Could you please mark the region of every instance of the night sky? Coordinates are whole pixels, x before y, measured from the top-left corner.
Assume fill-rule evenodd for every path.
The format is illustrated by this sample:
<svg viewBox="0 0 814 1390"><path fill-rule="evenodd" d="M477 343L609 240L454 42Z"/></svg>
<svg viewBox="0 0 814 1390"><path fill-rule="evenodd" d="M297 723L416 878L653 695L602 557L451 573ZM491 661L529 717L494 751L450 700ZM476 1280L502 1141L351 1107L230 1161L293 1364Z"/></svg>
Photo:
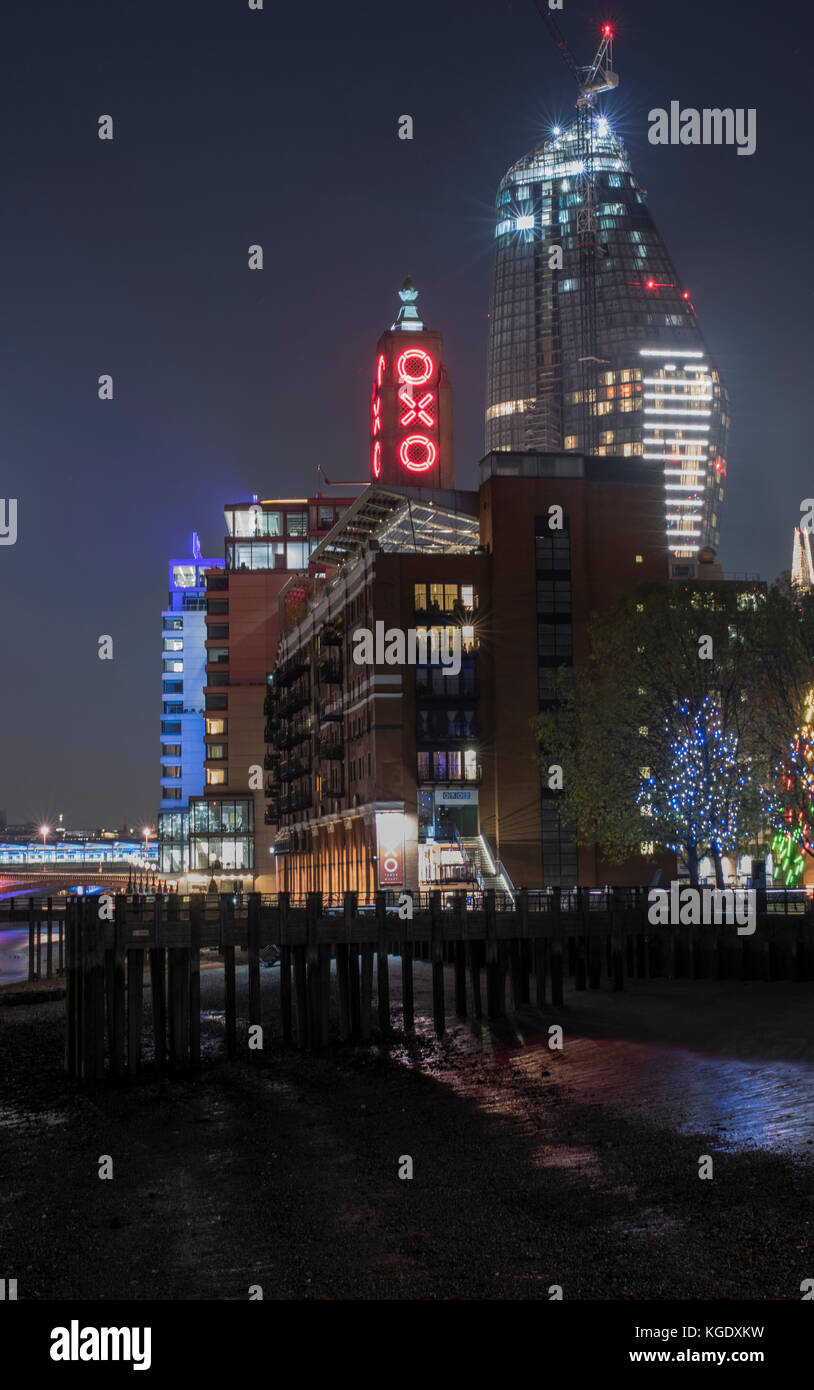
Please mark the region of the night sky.
<svg viewBox="0 0 814 1390"><path fill-rule="evenodd" d="M0 549L2 644L0 803L11 821L56 817L86 826L154 821L159 794L160 628L169 556L186 554L195 529L206 554L222 554L224 501L318 490L317 462L332 479L365 477L369 383L375 339L393 320L404 273L413 274L426 324L443 332L456 405L457 482L473 487L482 446L485 355L495 189L506 168L573 110L574 84L529 0L417 0L410 4L267 4L253 12L244 0L144 0L46 4L7 0L0 21L3 121L2 382L0 496L18 498L18 541ZM598 11L594 0L567 0L559 20L580 63L593 57L601 20L614 19L619 90L603 107L625 141L656 221L696 307L704 336L731 391L733 422L721 555L725 570L773 576L790 565L792 530L803 498L814 493L807 416L811 376L809 19L799 10L712 0L669 5L632 0ZM741 158L733 148L654 147L647 142L647 111L677 98L684 106L757 108L757 153ZM415 139L399 142L396 122L406 112L415 118ZM115 401L97 400L97 377L114 375ZM250 243L264 246L264 271L246 268ZM101 113L114 117L114 141L96 137ZM114 661L98 660L99 635L114 637Z"/></svg>

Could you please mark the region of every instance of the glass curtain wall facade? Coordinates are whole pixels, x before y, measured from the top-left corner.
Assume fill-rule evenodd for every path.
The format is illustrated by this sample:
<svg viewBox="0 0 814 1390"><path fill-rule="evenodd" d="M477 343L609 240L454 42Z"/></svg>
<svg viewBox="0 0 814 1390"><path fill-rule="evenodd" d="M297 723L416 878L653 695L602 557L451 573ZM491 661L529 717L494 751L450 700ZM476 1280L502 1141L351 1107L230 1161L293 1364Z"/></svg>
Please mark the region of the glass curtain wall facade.
<svg viewBox="0 0 814 1390"><path fill-rule="evenodd" d="M204 695L206 652L206 592L204 575L208 568L223 568L223 559L206 559L201 556L198 538L194 533L192 555L169 561L169 603L162 615L162 691L160 773L161 797L158 819L159 871L163 873L179 873L188 868L187 813L190 797L203 792L204 724Z"/></svg>
<svg viewBox="0 0 814 1390"><path fill-rule="evenodd" d="M495 250L489 325L486 427L486 450L583 451L590 438L596 455L642 456L664 472L668 542L674 555L693 555L704 546L718 544L729 426L728 394L703 342L689 291L683 286L651 216L624 147L605 119L593 112L588 129L598 250L595 260L595 342L586 346L592 359L587 374L594 384L587 387L582 338L583 297L591 288L581 283L577 212L585 197L585 165L576 121L512 166L499 185L496 207ZM551 249L562 247L562 266Z"/></svg>

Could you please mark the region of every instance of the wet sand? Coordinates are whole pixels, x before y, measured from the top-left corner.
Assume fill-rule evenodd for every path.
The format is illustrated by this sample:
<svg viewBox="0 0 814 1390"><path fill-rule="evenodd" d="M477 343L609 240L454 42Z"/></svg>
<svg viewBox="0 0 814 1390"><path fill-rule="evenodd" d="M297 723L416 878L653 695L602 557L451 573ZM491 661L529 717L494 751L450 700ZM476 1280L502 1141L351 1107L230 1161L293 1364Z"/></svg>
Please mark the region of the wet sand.
<svg viewBox="0 0 814 1390"><path fill-rule="evenodd" d="M550 1284L561 1284L566 1299L799 1299L801 1279L814 1276L814 985L635 981L625 993L567 991L564 1009L524 1013L480 1036L456 1020L440 1043L430 1028L430 969L416 966L416 1038L368 1048L337 1047L321 1058L283 1052L268 1030L261 1064L223 1063L222 971L203 975L205 1063L199 1076L89 1094L67 1092L62 1073L62 1003L0 1009L0 1255L22 1298L245 1299L252 1284L261 1284L266 1299L547 1299ZM261 971L265 1017L274 1019L278 971ZM549 1024L564 1027L563 1052L548 1049ZM96 1176L103 1153L113 1157L113 1181ZM699 1180L699 1156L713 1159L713 1180ZM399 1180L399 1158L413 1158L414 1179ZM391 984L398 1023L398 971L392 961ZM245 968L237 991L245 1009Z"/></svg>

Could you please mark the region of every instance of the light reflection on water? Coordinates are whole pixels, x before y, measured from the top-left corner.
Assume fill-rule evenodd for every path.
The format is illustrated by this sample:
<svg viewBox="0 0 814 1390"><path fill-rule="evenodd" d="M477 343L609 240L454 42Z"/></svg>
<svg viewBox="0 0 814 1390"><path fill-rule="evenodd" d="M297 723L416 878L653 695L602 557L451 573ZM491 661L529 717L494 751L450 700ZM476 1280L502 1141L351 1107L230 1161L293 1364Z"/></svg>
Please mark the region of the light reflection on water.
<svg viewBox="0 0 814 1390"><path fill-rule="evenodd" d="M547 1067L551 1078L565 1085L575 1102L606 1106L629 1118L674 1128L681 1133L713 1133L723 1146L735 1148L759 1148L814 1158L814 1066L809 1062L773 1059L734 1059L695 1052L690 1049L624 1040L573 1038L561 1053L550 1053L544 1040L530 1039L523 1049L505 1058L512 1070L540 1072L541 1064Z"/></svg>

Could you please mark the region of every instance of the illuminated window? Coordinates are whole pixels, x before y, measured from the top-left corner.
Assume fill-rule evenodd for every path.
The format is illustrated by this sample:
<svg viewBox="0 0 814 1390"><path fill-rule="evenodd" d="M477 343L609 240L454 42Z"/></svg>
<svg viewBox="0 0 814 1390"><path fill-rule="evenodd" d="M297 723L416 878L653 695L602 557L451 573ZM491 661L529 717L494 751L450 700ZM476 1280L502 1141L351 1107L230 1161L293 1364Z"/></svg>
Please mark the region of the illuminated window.
<svg viewBox="0 0 814 1390"><path fill-rule="evenodd" d="M643 725L639 727L638 733L642 737L648 737L648 726Z"/></svg>
<svg viewBox="0 0 814 1390"><path fill-rule="evenodd" d="M422 610L426 608L426 596L427 588L426 584L420 583L414 584L414 606L416 610Z"/></svg>
<svg viewBox="0 0 814 1390"><path fill-rule="evenodd" d="M205 745L205 757L210 760L226 760L228 757L228 745L224 743L213 743Z"/></svg>
<svg viewBox="0 0 814 1390"><path fill-rule="evenodd" d="M638 553L635 557L635 564L643 564L643 556Z"/></svg>
<svg viewBox="0 0 814 1390"><path fill-rule="evenodd" d="M183 648L183 640L175 638L165 638L163 644L163 650L166 652L180 652Z"/></svg>
<svg viewBox="0 0 814 1390"><path fill-rule="evenodd" d="M477 752L473 749L467 749L464 754L464 774L465 780L476 780L477 776Z"/></svg>
<svg viewBox="0 0 814 1390"><path fill-rule="evenodd" d="M643 779L648 780L651 774L649 766L641 766L640 769L640 774Z"/></svg>
<svg viewBox="0 0 814 1390"><path fill-rule="evenodd" d="M225 785L227 780L227 774L225 769L216 769L206 768L206 784L211 786L214 785Z"/></svg>
<svg viewBox="0 0 814 1390"><path fill-rule="evenodd" d="M567 450L574 450L577 446L577 436L573 435L565 436L564 447Z"/></svg>
<svg viewBox="0 0 814 1390"><path fill-rule="evenodd" d="M475 602L474 587L471 585L461 585L461 601L464 607L471 609L475 608Z"/></svg>
<svg viewBox="0 0 814 1390"><path fill-rule="evenodd" d="M443 584L438 583L434 583L430 585L430 608L443 609L444 589Z"/></svg>
<svg viewBox="0 0 814 1390"><path fill-rule="evenodd" d="M222 735L227 732L228 724L227 720L219 718L206 718L205 723L206 735Z"/></svg>

